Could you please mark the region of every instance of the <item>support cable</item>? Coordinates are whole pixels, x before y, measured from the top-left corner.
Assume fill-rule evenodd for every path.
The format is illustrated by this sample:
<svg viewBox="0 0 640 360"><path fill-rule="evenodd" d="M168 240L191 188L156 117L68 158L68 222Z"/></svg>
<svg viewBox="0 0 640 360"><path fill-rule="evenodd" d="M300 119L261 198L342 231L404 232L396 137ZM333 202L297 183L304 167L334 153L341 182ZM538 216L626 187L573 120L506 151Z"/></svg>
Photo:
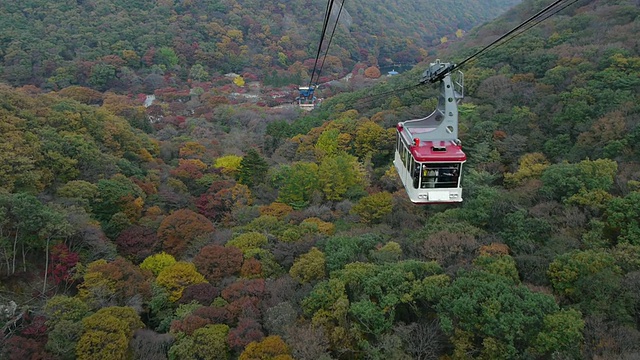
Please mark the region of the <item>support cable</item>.
<svg viewBox="0 0 640 360"><path fill-rule="evenodd" d="M319 58L322 51L322 47L324 40L327 28L331 10L333 6L334 0L328 0L327 5L325 12L325 16L323 26L319 43L314 63L314 67L312 71L309 83L309 88L311 88L318 63Z"/></svg>
<svg viewBox="0 0 640 360"><path fill-rule="evenodd" d="M340 8L336 17L336 19L326 48L324 56L322 60L320 68L319 68L317 76L319 81L319 79L327 56L329 48L335 33L336 28L339 22L339 18L341 13L344 6L344 0L342 0ZM312 78L313 80L313 75Z"/></svg>

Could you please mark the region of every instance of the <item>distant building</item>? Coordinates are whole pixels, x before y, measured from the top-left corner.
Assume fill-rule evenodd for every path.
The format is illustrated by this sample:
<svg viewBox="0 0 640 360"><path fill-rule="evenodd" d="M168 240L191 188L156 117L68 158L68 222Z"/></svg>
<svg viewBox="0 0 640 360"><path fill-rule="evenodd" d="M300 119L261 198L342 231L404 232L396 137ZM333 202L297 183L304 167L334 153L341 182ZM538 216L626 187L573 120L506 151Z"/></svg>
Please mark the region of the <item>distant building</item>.
<svg viewBox="0 0 640 360"><path fill-rule="evenodd" d="M155 95L147 95L144 102L144 107L146 108L152 105L155 100Z"/></svg>

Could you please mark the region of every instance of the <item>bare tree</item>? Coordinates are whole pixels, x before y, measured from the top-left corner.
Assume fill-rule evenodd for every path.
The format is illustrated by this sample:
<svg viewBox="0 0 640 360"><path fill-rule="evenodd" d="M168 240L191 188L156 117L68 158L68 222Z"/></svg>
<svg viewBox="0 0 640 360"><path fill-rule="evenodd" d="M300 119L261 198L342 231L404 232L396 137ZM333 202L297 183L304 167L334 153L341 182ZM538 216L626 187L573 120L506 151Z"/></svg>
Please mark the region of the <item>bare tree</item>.
<svg viewBox="0 0 640 360"><path fill-rule="evenodd" d="M293 306L290 302L286 301L266 310L264 318L264 325L270 334L274 335L285 336L290 327L295 323L298 314Z"/></svg>
<svg viewBox="0 0 640 360"><path fill-rule="evenodd" d="M612 359L637 359L640 354L640 332L632 327L617 324L599 317L593 316L585 318L583 356L587 359L598 359L607 360Z"/></svg>
<svg viewBox="0 0 640 360"><path fill-rule="evenodd" d="M311 324L303 324L289 327L286 337L287 344L291 345L293 357L299 360L308 360L331 359L328 352L329 345L329 341L321 328L314 326Z"/></svg>
<svg viewBox="0 0 640 360"><path fill-rule="evenodd" d="M174 341L174 337L169 334L160 334L148 329L141 329L136 331L133 338L130 343L132 349L134 354L134 359L139 360L163 360L167 359L167 354L169 349Z"/></svg>
<svg viewBox="0 0 640 360"><path fill-rule="evenodd" d="M405 346L405 351L417 360L437 360L443 348L444 342L444 336L440 328L439 320L434 320L429 322L412 323L407 325L402 324L395 327L394 331L402 340Z"/></svg>
<svg viewBox="0 0 640 360"><path fill-rule="evenodd" d="M446 231L441 231L429 236L424 242L421 251L422 255L428 260L435 260L444 267L448 267L454 265L461 265L467 263L474 254L479 245L474 236L467 234L457 233L453 233Z"/></svg>

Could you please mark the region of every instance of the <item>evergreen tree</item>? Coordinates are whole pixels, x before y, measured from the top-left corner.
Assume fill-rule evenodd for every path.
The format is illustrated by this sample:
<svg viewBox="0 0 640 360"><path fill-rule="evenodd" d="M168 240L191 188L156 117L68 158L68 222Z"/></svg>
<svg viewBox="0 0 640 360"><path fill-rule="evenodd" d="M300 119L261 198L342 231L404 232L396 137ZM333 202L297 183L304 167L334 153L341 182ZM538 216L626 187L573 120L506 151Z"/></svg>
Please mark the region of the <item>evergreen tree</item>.
<svg viewBox="0 0 640 360"><path fill-rule="evenodd" d="M250 149L241 161L238 169L239 173L238 178L239 182L252 188L261 183L264 182L265 176L269 168L269 166L265 159L254 149Z"/></svg>

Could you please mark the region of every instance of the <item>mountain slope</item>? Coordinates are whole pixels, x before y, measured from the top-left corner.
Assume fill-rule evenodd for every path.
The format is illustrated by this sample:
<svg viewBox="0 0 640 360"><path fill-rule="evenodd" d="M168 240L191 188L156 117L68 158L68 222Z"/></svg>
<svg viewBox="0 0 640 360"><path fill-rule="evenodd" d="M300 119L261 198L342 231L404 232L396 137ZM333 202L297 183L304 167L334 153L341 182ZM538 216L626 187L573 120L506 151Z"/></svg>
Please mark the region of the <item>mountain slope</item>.
<svg viewBox="0 0 640 360"><path fill-rule="evenodd" d="M209 74L250 71L259 76L278 70L298 74L300 66L289 69L292 64L314 58L320 38L326 3L318 0L276 1L171 1L69 0L54 2L43 0L4 3L0 10L0 79L14 85L32 84L57 89L73 84L88 85L99 90L113 88L130 89L154 74L173 76L179 81L207 79ZM465 30L494 17L519 1L515 0L488 1L484 0L467 1L464 8L455 5L453 1L416 2L405 0L390 2L376 1L346 2L342 22L330 47L330 53L340 58L334 61L336 76L350 71L354 63L362 61L370 65L386 61L413 62L422 57L420 51L430 46L434 40L460 29Z"/></svg>

